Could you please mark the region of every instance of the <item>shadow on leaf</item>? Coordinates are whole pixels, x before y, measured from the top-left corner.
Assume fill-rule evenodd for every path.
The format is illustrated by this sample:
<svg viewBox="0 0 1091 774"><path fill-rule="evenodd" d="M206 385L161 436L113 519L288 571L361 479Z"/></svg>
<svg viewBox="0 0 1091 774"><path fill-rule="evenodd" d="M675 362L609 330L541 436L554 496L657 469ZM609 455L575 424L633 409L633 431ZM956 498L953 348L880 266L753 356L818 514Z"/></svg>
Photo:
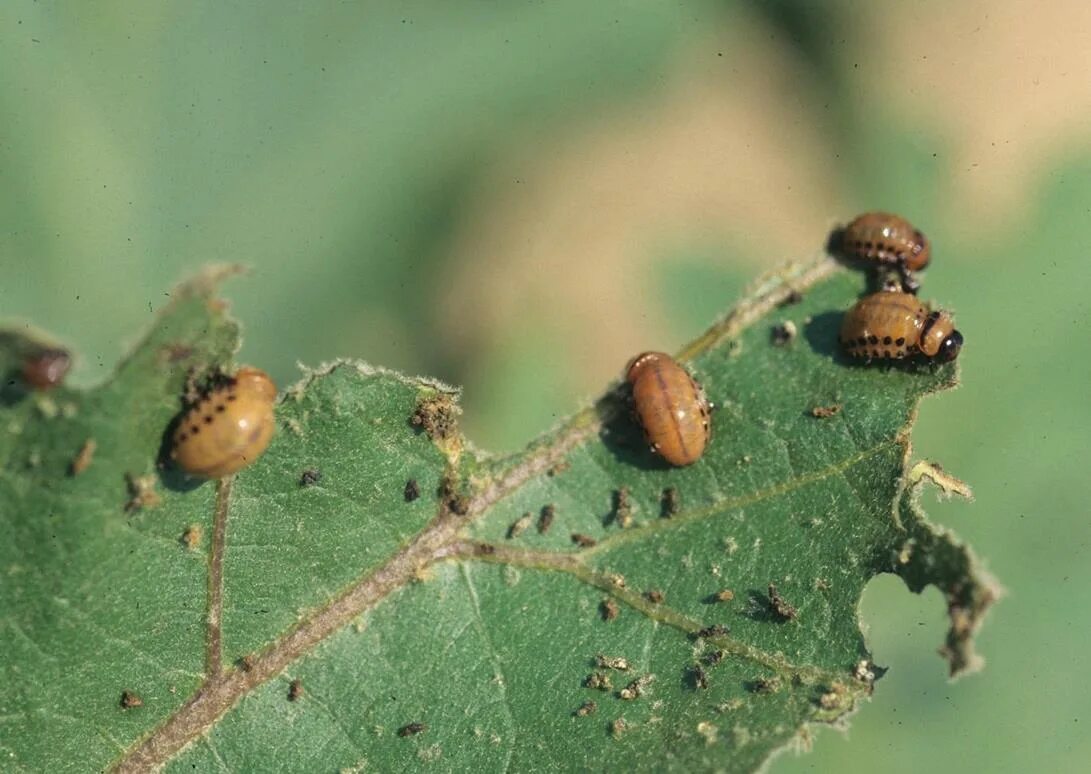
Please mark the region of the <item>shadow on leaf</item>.
<svg viewBox="0 0 1091 774"><path fill-rule="evenodd" d="M168 424L162 436L157 457L157 472L162 485L170 491L182 493L194 490L204 483L205 479L200 479L190 476L176 466L171 458L171 454L174 434L183 417L181 412Z"/></svg>
<svg viewBox="0 0 1091 774"><path fill-rule="evenodd" d="M616 391L600 400L598 411L602 421L600 436L605 447L619 462L644 470L668 470L671 466L662 457L652 452L642 430L633 415L628 402L620 391Z"/></svg>

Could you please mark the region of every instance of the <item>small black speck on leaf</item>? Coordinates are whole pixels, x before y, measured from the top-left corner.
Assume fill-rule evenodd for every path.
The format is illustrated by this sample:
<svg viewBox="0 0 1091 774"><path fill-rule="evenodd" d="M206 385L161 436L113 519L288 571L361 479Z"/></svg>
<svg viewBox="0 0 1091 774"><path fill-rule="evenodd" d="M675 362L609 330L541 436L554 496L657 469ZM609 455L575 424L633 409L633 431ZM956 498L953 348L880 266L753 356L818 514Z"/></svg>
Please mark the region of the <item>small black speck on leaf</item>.
<svg viewBox="0 0 1091 774"><path fill-rule="evenodd" d="M726 652L722 650L716 650L705 655L702 659L706 665L714 666L720 663L726 657Z"/></svg>
<svg viewBox="0 0 1091 774"><path fill-rule="evenodd" d="M416 500L420 497L420 488L416 479L409 479L406 484L404 490L404 498L406 502L412 502Z"/></svg>
<svg viewBox="0 0 1091 774"><path fill-rule="evenodd" d="M595 546L597 544L597 540L583 533L571 533L571 541L582 548L587 548Z"/></svg>
<svg viewBox="0 0 1091 774"><path fill-rule="evenodd" d="M633 520L632 505L630 501L630 495L628 487L621 487L614 491L612 496L613 502L613 508L604 521L605 524L612 522L621 528L626 528L632 525Z"/></svg>
<svg viewBox="0 0 1091 774"><path fill-rule="evenodd" d="M596 672L587 676L584 681L584 686L593 689L604 691L608 691L612 690L612 683L608 674Z"/></svg>
<svg viewBox="0 0 1091 774"><path fill-rule="evenodd" d="M810 412L813 417L822 419L832 417L840 413L843 406L840 403L827 406L815 406L811 408Z"/></svg>
<svg viewBox="0 0 1091 774"><path fill-rule="evenodd" d="M768 587L769 610L781 621L791 621L798 617L798 610L780 595L775 584L770 583Z"/></svg>
<svg viewBox="0 0 1091 774"><path fill-rule="evenodd" d="M778 692L781 688L781 681L775 677L759 678L746 684L746 687L753 693L766 695Z"/></svg>
<svg viewBox="0 0 1091 774"><path fill-rule="evenodd" d="M302 472L299 483L300 487L309 487L318 484L322 479L322 474L317 468L308 468Z"/></svg>
<svg viewBox="0 0 1091 774"><path fill-rule="evenodd" d="M709 686L709 681L707 673L702 666L698 664L689 666L687 678L692 687L696 689L706 690Z"/></svg>
<svg viewBox="0 0 1091 774"><path fill-rule="evenodd" d="M577 717L584 717L594 713L597 711L597 702L590 700L583 703L573 714Z"/></svg>
<svg viewBox="0 0 1091 774"><path fill-rule="evenodd" d="M531 512L527 512L509 526L507 533L507 539L513 539L520 535L531 525L533 518Z"/></svg>
<svg viewBox="0 0 1091 774"><path fill-rule="evenodd" d="M719 636L726 636L731 632L726 626L719 624L715 624L703 628L695 632L692 636L694 639L703 638L707 638Z"/></svg>
<svg viewBox="0 0 1091 774"><path fill-rule="evenodd" d="M671 518L681 510L681 498L678 490L675 486L664 489L661 495L661 516L664 518Z"/></svg>
<svg viewBox="0 0 1091 774"><path fill-rule="evenodd" d="M776 325L772 328L771 335L771 340L774 346L786 346L794 340L797 334L797 329L794 323L790 321L786 321Z"/></svg>
<svg viewBox="0 0 1091 774"><path fill-rule="evenodd" d="M554 522L556 511L555 505L548 504L541 509L536 530L541 534L546 534L549 530Z"/></svg>
<svg viewBox="0 0 1091 774"><path fill-rule="evenodd" d="M412 722L400 728L397 733L399 737L407 737L419 734L427 730L427 725L421 722Z"/></svg>

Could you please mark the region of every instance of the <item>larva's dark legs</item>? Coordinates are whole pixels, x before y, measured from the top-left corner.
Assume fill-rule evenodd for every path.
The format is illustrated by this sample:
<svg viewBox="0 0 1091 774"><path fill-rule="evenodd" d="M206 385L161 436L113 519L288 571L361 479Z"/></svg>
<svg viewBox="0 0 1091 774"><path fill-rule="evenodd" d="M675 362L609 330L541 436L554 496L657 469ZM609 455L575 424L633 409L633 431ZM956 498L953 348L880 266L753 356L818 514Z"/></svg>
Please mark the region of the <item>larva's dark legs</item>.
<svg viewBox="0 0 1091 774"><path fill-rule="evenodd" d="M904 263L898 262L898 271L901 281L902 288L904 292L916 295L920 288L920 284L913 275L907 268Z"/></svg>

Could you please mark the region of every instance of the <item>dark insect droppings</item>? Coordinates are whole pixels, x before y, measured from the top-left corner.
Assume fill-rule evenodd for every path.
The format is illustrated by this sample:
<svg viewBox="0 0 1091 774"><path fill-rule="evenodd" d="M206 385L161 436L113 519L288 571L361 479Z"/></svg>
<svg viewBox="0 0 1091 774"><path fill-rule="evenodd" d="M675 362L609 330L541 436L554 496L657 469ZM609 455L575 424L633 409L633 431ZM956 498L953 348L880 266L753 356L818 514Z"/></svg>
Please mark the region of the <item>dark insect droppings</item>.
<svg viewBox="0 0 1091 774"><path fill-rule="evenodd" d="M542 508L538 519L537 530L540 534L544 534L548 532L554 521L556 509L554 505L548 504Z"/></svg>
<svg viewBox="0 0 1091 774"><path fill-rule="evenodd" d="M715 624L703 628L692 634L692 638L705 638L728 635L730 631L727 627L719 624Z"/></svg>
<svg viewBox="0 0 1091 774"><path fill-rule="evenodd" d="M406 502L412 502L418 499L420 495L420 490L418 482L414 479L409 479L406 484L404 490L404 498Z"/></svg>
<svg viewBox="0 0 1091 774"><path fill-rule="evenodd" d="M409 737L424 732L427 728L426 724L419 722L412 722L400 728L397 733L399 737Z"/></svg>
<svg viewBox="0 0 1091 774"><path fill-rule="evenodd" d="M681 499L677 487L669 487L664 489L661 495L661 517L666 518L670 518L677 514L681 508Z"/></svg>
<svg viewBox="0 0 1091 774"><path fill-rule="evenodd" d="M775 584L770 583L768 586L768 596L770 612L781 621L791 621L798 617L798 610L781 596Z"/></svg>
<svg viewBox="0 0 1091 774"><path fill-rule="evenodd" d="M594 546L597 544L597 540L583 533L572 533L570 537L573 543L583 548L589 548Z"/></svg>

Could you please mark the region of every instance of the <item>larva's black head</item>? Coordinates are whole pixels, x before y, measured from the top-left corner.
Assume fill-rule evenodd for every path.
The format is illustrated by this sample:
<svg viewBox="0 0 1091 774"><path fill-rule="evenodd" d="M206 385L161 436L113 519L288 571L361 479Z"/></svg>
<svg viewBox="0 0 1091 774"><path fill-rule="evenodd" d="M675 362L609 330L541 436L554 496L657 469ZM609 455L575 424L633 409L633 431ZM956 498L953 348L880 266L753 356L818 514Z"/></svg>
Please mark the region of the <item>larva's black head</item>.
<svg viewBox="0 0 1091 774"><path fill-rule="evenodd" d="M935 357L937 361L946 363L955 360L959 354L964 340L962 334L957 330L955 330L943 340L939 351Z"/></svg>

